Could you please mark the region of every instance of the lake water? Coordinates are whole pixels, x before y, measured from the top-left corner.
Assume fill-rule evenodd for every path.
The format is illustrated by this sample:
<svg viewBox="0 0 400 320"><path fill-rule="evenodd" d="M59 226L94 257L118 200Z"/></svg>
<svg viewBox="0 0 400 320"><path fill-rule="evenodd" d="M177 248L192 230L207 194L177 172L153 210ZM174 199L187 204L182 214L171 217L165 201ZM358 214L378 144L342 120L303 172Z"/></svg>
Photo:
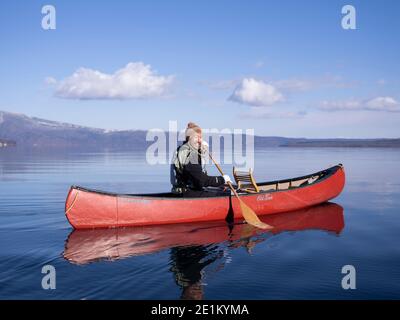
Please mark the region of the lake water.
<svg viewBox="0 0 400 320"><path fill-rule="evenodd" d="M329 204L302 211L272 216L265 220L279 226L274 232L255 232L242 224L235 225L231 233L223 222L156 227L85 231L73 231L64 214L64 202L70 186L74 184L103 190L126 193L157 192L169 190L169 169L167 165L148 166L143 153L117 152L97 152L85 153L74 151L30 152L2 148L0 152L0 299L169 299L192 298L217 299L400 299L400 151L395 149L375 149L321 148L317 149L273 148L255 152L255 178L260 181L299 176L317 171L342 162L346 171L346 185L343 193ZM56 271L56 290L43 290L41 286L43 265L53 265ZM341 272L344 265L353 265L356 271L356 290L344 290L341 285L344 276ZM231 172L230 165L224 165L225 172ZM210 167L209 173L216 173L215 169Z"/></svg>

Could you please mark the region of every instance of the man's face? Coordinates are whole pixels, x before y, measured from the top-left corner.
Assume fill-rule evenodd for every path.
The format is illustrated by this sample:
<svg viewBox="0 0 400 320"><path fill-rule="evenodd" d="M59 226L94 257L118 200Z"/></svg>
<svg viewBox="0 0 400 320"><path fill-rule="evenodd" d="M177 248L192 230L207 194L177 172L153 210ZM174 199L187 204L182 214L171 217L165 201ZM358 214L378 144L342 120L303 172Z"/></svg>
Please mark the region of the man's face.
<svg viewBox="0 0 400 320"><path fill-rule="evenodd" d="M198 133L194 133L189 140L189 142L193 148L198 149L200 148L202 141L202 135Z"/></svg>

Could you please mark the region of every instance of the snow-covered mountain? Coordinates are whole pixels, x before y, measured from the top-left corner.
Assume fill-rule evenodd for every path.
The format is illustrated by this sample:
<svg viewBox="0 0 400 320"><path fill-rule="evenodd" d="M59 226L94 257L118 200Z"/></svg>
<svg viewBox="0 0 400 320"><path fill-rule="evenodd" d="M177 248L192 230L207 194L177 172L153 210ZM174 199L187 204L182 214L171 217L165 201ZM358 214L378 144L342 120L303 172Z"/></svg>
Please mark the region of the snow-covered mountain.
<svg viewBox="0 0 400 320"><path fill-rule="evenodd" d="M60 147L65 148L69 147L80 148L106 148L130 150L145 150L152 142L146 141L146 131L140 130L108 130L81 126L62 122L52 121L10 112L0 111L0 139L14 141L16 142L17 146L30 147ZM261 149L269 147L400 147L400 139L314 139L254 136L255 149Z"/></svg>
<svg viewBox="0 0 400 320"><path fill-rule="evenodd" d="M61 122L31 117L22 114L0 111L0 139L11 140L16 141L18 146L33 147L93 147L141 149L146 148L146 131L138 130L129 130L125 131L111 130L107 130L87 127Z"/></svg>

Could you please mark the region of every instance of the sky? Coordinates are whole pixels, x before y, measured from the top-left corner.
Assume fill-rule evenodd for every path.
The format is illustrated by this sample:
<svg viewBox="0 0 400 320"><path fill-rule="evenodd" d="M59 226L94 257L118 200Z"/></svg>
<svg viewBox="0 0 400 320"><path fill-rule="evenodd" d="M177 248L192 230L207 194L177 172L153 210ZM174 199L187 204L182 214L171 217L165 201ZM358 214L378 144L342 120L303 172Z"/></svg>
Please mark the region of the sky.
<svg viewBox="0 0 400 320"><path fill-rule="evenodd" d="M221 0L217 1L150 0L146 1L35 1L9 0L0 2L0 110L25 114L46 119L105 129L168 129L170 121L176 121L182 130L190 120L205 128L254 129L255 135L318 138L400 138L400 18L400 2L395 0L345 1L266 1ZM355 10L355 29L343 29L342 20L349 12L341 13L344 5L352 5ZM43 29L42 20L48 25L48 11L42 12L43 5L52 5L55 9L55 29Z"/></svg>

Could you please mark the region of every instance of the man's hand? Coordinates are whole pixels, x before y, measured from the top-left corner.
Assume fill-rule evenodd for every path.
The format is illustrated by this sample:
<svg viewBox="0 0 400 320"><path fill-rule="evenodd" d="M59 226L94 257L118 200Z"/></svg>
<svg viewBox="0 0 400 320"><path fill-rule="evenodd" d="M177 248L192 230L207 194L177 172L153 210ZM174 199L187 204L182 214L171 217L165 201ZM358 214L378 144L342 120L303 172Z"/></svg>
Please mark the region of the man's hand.
<svg viewBox="0 0 400 320"><path fill-rule="evenodd" d="M225 184L232 183L232 181L229 176L230 175L223 175L223 176L225 183Z"/></svg>
<svg viewBox="0 0 400 320"><path fill-rule="evenodd" d="M201 153L206 154L208 152L209 148L209 144L205 141L203 140L201 143L201 148L200 146Z"/></svg>

